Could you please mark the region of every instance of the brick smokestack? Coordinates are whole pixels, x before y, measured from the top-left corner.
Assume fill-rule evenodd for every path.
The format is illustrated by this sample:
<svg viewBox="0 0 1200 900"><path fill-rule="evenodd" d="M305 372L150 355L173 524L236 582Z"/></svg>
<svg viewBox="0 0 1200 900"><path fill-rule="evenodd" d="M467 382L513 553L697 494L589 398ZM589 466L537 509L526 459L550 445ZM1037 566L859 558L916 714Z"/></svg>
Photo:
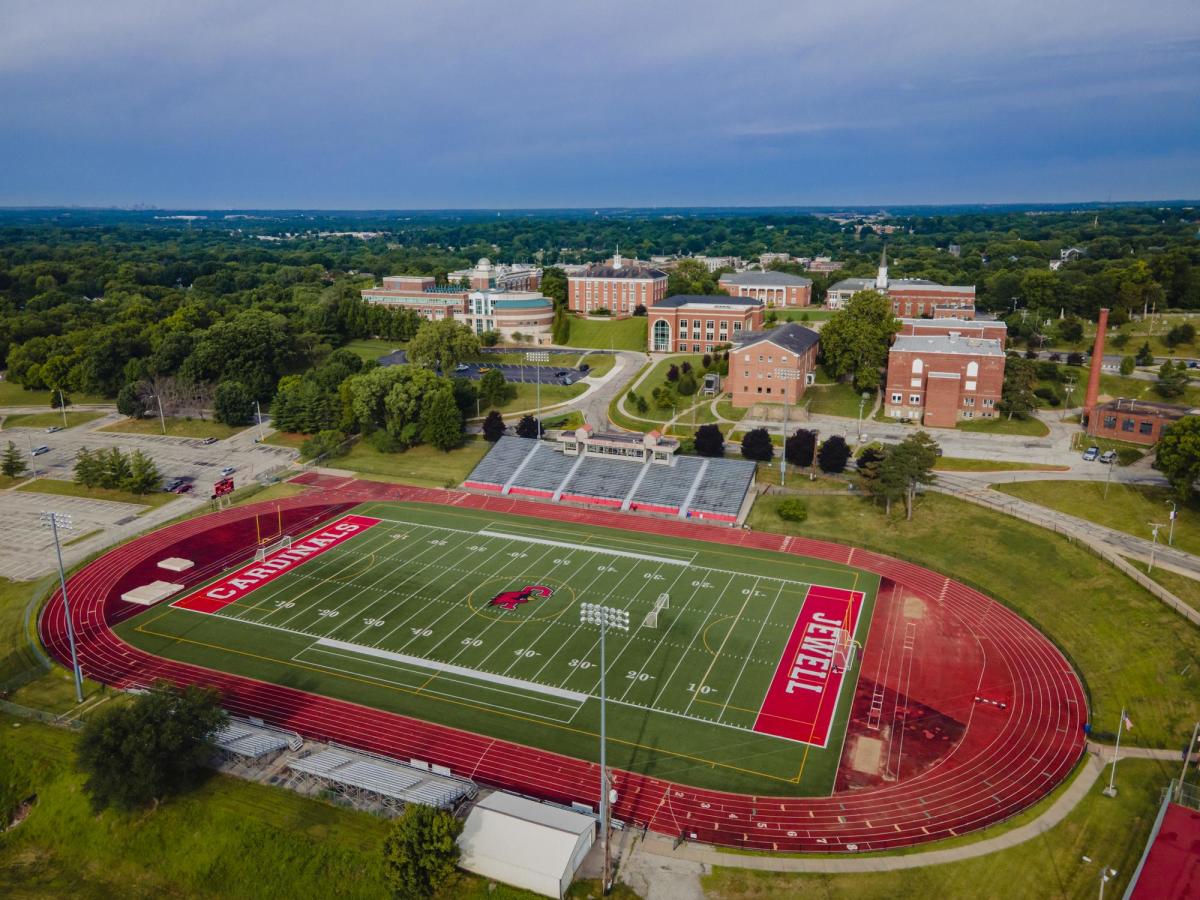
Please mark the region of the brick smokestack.
<svg viewBox="0 0 1200 900"><path fill-rule="evenodd" d="M1084 418L1089 418L1098 398L1101 372L1102 368L1107 324L1109 310L1103 307L1099 312L1099 317L1083 411Z"/></svg>

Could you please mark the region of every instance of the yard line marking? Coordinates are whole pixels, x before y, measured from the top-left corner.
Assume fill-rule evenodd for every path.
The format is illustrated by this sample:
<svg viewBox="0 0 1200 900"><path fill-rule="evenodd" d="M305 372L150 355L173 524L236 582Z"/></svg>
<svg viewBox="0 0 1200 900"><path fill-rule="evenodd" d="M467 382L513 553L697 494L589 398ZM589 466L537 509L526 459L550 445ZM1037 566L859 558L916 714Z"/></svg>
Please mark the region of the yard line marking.
<svg viewBox="0 0 1200 900"><path fill-rule="evenodd" d="M326 638L317 639L316 644L323 647L329 647L393 661L477 680L484 680L535 693L543 694L580 703L584 702L590 697L581 693L497 674L484 674L472 669L447 663L424 659L373 647L367 647Z"/></svg>
<svg viewBox="0 0 1200 900"><path fill-rule="evenodd" d="M689 647L682 647L669 642L668 638L675 627L684 617L692 602L703 588L694 588L678 610L662 633L655 647L651 650L642 667L643 671L648 668L658 651L663 647L672 646L682 650L685 657L689 651ZM637 683L630 683L622 694L620 699L624 700ZM673 590L679 578L689 570L683 570L667 591ZM656 703L658 698L652 701Z"/></svg>
<svg viewBox="0 0 1200 900"><path fill-rule="evenodd" d="M697 682L692 697L684 711L685 714L690 712L691 707L699 693L701 687L706 683L713 668L721 658L725 645L739 623L746 606L754 596L760 582L760 578L756 578L741 607L736 615L703 677Z"/></svg>
<svg viewBox="0 0 1200 900"><path fill-rule="evenodd" d="M640 636L645 626L644 616L625 644L617 653L611 662L609 668L611 669L617 665L621 657L634 643ZM641 663L638 670L644 672L649 668L650 662L657 651L666 641L668 628L663 630L658 636L653 648ZM658 593L669 593L674 590L676 584L679 580L689 570L680 570L677 575L664 590L656 589ZM637 680L632 680L621 695L622 700L632 688L638 684ZM652 580L647 580L647 585L654 584ZM687 608L688 603L685 603L683 609Z"/></svg>
<svg viewBox="0 0 1200 900"><path fill-rule="evenodd" d="M693 635L685 652L681 654L668 678L662 684L659 692L652 701L653 706L657 707L659 702L683 661L690 655L697 636L702 634L717 606L715 601L697 630ZM735 579L732 575L724 589L715 596L719 597L727 591Z"/></svg>
<svg viewBox="0 0 1200 900"><path fill-rule="evenodd" d="M618 550L593 545L586 548L595 553L687 567L693 561L668 557L664 557ZM477 533L482 536L496 537L568 549L581 549L580 545L567 542L516 535L509 535L485 530Z"/></svg>
<svg viewBox="0 0 1200 900"><path fill-rule="evenodd" d="M717 721L720 722L725 713L734 694L750 659L750 653L746 653L741 667L731 690L727 692L725 701L721 708ZM772 613L782 594L783 585L780 585L772 604L762 622L754 640L754 646L757 646L767 622L770 618ZM697 685L697 694L704 683L704 681ZM693 695L693 700L697 698Z"/></svg>

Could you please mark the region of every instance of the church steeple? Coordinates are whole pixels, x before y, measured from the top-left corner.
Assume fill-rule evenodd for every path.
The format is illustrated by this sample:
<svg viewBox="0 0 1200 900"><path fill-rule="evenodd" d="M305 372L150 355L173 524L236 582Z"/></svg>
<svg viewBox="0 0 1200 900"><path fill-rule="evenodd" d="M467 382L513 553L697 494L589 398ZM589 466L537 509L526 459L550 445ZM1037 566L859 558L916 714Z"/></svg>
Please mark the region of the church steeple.
<svg viewBox="0 0 1200 900"><path fill-rule="evenodd" d="M621 256L618 243L616 246L616 251L613 260L613 268L620 270L623 266L623 260Z"/></svg>
<svg viewBox="0 0 1200 900"><path fill-rule="evenodd" d="M886 243L881 251L881 256L875 284L876 290L886 290L888 286L888 269L886 253Z"/></svg>

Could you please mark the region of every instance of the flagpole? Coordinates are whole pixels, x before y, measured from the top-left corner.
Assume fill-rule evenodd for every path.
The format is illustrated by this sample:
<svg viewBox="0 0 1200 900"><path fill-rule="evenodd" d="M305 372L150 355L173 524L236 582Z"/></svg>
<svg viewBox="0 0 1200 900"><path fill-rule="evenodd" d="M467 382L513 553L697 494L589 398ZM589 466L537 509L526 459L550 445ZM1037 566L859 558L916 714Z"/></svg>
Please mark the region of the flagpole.
<svg viewBox="0 0 1200 900"><path fill-rule="evenodd" d="M1115 746L1109 785L1103 792L1105 796L1114 797L1118 794L1114 784L1116 768L1119 756L1120 741L1126 717L1126 713L1125 708L1122 708Z"/></svg>

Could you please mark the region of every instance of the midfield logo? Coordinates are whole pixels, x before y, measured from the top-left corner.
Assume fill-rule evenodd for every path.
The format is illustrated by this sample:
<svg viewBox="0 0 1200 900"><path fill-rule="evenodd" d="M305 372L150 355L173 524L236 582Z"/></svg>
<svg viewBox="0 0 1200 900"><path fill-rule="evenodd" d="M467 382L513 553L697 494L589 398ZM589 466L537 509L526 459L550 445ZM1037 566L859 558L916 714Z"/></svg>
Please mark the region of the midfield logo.
<svg viewBox="0 0 1200 900"><path fill-rule="evenodd" d="M521 589L502 592L491 599L489 605L496 606L511 611L516 609L518 605L525 603L535 596L545 599L550 597L553 592L550 588L540 585L530 585Z"/></svg>

